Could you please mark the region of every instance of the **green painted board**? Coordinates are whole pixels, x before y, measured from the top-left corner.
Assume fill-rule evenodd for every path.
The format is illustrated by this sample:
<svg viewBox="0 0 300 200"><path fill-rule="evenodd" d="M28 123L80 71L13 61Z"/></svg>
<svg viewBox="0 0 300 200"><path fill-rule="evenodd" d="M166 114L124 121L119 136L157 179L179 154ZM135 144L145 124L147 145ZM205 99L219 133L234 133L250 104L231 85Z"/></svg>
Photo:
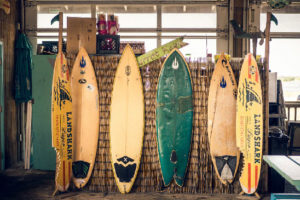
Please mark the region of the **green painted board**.
<svg viewBox="0 0 300 200"><path fill-rule="evenodd" d="M270 200L285 200L292 199L290 200L300 199L300 194L294 193L272 193L271 196Z"/></svg>
<svg viewBox="0 0 300 200"><path fill-rule="evenodd" d="M300 191L300 165L299 160L300 156L289 156L269 155L265 155L264 154L263 159L268 165L274 169L286 180L291 184L295 186L298 191Z"/></svg>
<svg viewBox="0 0 300 200"><path fill-rule="evenodd" d="M34 101L32 108L32 148L31 152L32 158L31 160L32 168L36 169L47 170L55 170L56 160L56 155L54 150L52 147L51 124L51 94L52 80L53 68L56 55L37 55L33 57L32 82L32 93Z"/></svg>
<svg viewBox="0 0 300 200"><path fill-rule="evenodd" d="M159 157L164 184L169 185L173 178L174 178L177 185L182 186L184 182L184 179L189 159L189 155L191 143L193 112L192 86L190 73L187 64L179 50L175 49L174 48L166 59L161 70L157 90L157 101L156 114L157 136Z"/></svg>
<svg viewBox="0 0 300 200"><path fill-rule="evenodd" d="M4 138L5 140L4 133L4 78L3 80L4 67L3 62L4 64L3 53L3 44L0 40L0 105L2 109L2 110L0 113L0 155L0 170L3 170L5 167L5 147Z"/></svg>

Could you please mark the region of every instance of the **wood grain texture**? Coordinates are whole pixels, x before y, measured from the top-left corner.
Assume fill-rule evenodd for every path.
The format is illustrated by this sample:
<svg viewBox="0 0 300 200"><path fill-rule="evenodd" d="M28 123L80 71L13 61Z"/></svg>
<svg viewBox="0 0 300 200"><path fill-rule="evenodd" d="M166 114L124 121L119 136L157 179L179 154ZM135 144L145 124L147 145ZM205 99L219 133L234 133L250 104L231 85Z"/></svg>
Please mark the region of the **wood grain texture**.
<svg viewBox="0 0 300 200"><path fill-rule="evenodd" d="M212 159L213 164L218 177L223 184L231 183L233 180L237 171L239 163L240 153L236 145L236 102L237 84L231 67L229 63L223 53L218 60L212 76L209 89L208 104L208 137L210 145L210 152ZM236 160L236 164L232 167L234 167L233 172L225 173L222 177L217 168L216 161L216 157L222 157L225 156L232 156Z"/></svg>
<svg viewBox="0 0 300 200"><path fill-rule="evenodd" d="M84 187L87 183L91 175L93 168L95 160L97 148L99 131L99 106L98 87L93 66L89 57L85 49L81 48L77 56L72 70L71 81L72 107L73 124L73 128L72 128L74 140L73 159L73 163L77 161L83 161L89 163L89 167L87 175L85 178L75 178L73 175L73 181L76 187L80 188Z"/></svg>
<svg viewBox="0 0 300 200"><path fill-rule="evenodd" d="M110 110L110 145L111 161L114 174L115 180L121 193L129 193L135 180L139 168L142 151L144 132L144 100L142 79L136 58L129 44L127 45L124 50L117 69L113 86L112 96ZM122 170L127 171L122 174Z"/></svg>
<svg viewBox="0 0 300 200"><path fill-rule="evenodd" d="M70 53L77 53L81 47L84 47L89 54L95 54L96 52L96 19L94 18L86 18L68 17L67 22L67 41L69 41L67 44L67 52Z"/></svg>
<svg viewBox="0 0 300 200"><path fill-rule="evenodd" d="M9 15L5 14L3 10L0 10L0 40L3 41L4 51L4 60L3 64L4 68L4 90L5 98L4 102L5 110L4 117L5 115L4 122L5 144L5 168L15 165L18 161L18 155L17 146L18 142L17 138L17 110L15 101L13 96L14 80L13 76L14 72L14 55L15 57L14 48L15 42L16 28L15 24L18 22L19 14L20 13L17 7L19 1L10 1L11 8L11 12Z"/></svg>

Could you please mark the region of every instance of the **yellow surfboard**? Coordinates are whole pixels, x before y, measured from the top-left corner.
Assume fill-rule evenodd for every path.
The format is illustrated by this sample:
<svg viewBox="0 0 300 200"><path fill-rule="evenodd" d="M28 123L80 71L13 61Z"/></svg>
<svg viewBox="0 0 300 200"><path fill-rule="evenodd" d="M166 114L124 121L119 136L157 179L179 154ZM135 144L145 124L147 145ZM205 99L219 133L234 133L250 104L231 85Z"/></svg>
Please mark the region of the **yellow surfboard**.
<svg viewBox="0 0 300 200"><path fill-rule="evenodd" d="M74 152L72 169L73 173L73 182L77 188L82 188L87 184L92 172L95 160L98 142L99 128L99 102L97 81L91 61L85 49L81 48L77 56L73 66L71 80L71 89L73 100L73 124L74 146Z"/></svg>
<svg viewBox="0 0 300 200"><path fill-rule="evenodd" d="M256 191L259 181L261 168L262 158L263 136L263 104L261 86L259 71L257 65L256 61L252 55L250 53L245 57L240 74L238 90L237 101L236 131L237 145L244 156L243 163L243 167L240 179L240 183L243 191L248 194L252 194Z"/></svg>
<svg viewBox="0 0 300 200"><path fill-rule="evenodd" d="M208 137L210 145L210 152L215 170L218 177L223 184L232 183L238 168L240 156L240 153L236 145L236 105L237 85L231 66L223 53L217 61L210 84L208 100Z"/></svg>
<svg viewBox="0 0 300 200"><path fill-rule="evenodd" d="M69 72L66 59L63 53L59 52L57 55L55 63L53 75L52 90L52 103L51 116L52 138L52 145L56 151L56 173L55 177L56 187L59 191L65 191L68 189L71 177L72 153L73 146L72 137L72 99L70 91L70 79Z"/></svg>
<svg viewBox="0 0 300 200"><path fill-rule="evenodd" d="M110 111L110 143L111 161L114 174L115 180L121 193L129 193L135 180L139 167L142 152L144 129L144 101L142 80L136 58L129 44L127 45L124 50L117 69L114 82L113 87Z"/></svg>

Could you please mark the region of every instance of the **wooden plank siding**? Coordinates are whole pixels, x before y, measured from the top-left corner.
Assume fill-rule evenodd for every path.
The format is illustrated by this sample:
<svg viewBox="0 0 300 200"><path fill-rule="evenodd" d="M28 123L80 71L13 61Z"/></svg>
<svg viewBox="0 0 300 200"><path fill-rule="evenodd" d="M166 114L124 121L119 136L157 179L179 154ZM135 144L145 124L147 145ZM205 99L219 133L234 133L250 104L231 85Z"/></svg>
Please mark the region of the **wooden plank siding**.
<svg viewBox="0 0 300 200"><path fill-rule="evenodd" d="M13 80L14 66L14 50L17 21L18 21L20 10L17 5L20 5L20 0L10 0L11 8L11 13L8 15L4 13L2 9L0 11L0 40L3 41L4 51L4 92L5 98L4 103L5 111L4 115L5 117L4 121L5 143L5 158L6 168L11 166L17 163L17 113L16 104L14 100L13 94L14 78Z"/></svg>

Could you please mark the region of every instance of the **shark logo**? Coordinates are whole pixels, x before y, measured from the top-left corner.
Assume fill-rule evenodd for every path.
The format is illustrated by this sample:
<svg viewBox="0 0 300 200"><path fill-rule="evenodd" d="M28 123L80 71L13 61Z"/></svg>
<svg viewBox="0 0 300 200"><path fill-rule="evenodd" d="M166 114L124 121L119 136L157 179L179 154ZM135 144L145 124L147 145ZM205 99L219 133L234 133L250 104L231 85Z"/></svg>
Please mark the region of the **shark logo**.
<svg viewBox="0 0 300 200"><path fill-rule="evenodd" d="M225 88L227 84L224 78L224 76L223 76L221 81L220 82L220 86L221 88Z"/></svg>
<svg viewBox="0 0 300 200"><path fill-rule="evenodd" d="M61 106L65 104L65 101L72 101L71 95L70 93L65 87L64 81L61 81L59 78L59 80L56 87L54 91L55 95L55 99L57 103L57 104L61 109Z"/></svg>
<svg viewBox="0 0 300 200"><path fill-rule="evenodd" d="M85 62L83 55L82 58L80 61L80 67L83 68L86 66L86 60Z"/></svg>
<svg viewBox="0 0 300 200"><path fill-rule="evenodd" d="M176 56L172 64L172 68L176 70L178 69L179 65L178 60L177 62Z"/></svg>
<svg viewBox="0 0 300 200"><path fill-rule="evenodd" d="M248 107L253 105L254 102L261 104L261 99L258 94L254 91L252 86L250 85L254 83L248 82L245 78L245 83L243 88L242 91L239 91L240 100L242 100L242 104L246 107L246 110L248 110Z"/></svg>

